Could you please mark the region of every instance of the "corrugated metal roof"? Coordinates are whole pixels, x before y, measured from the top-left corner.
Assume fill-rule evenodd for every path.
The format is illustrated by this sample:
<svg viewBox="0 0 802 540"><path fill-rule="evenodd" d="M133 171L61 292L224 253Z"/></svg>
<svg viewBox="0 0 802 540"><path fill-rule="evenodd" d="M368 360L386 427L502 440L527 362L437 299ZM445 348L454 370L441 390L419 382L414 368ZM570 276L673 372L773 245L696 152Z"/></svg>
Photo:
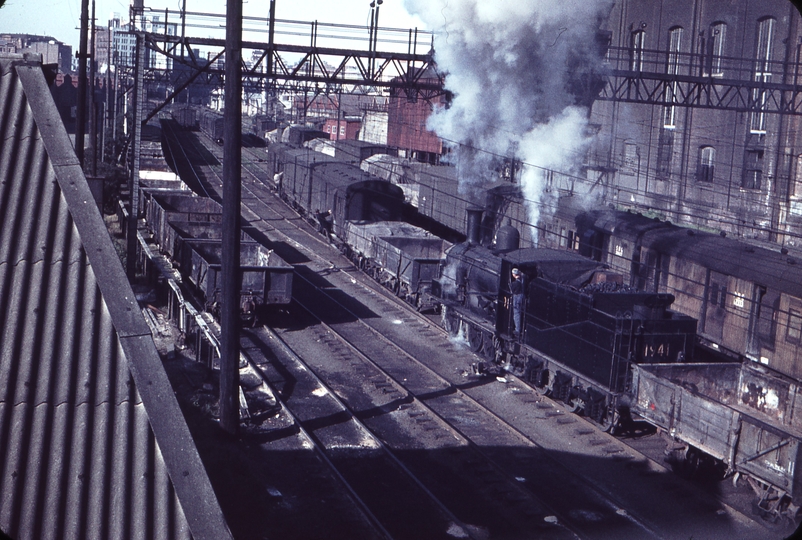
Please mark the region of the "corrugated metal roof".
<svg viewBox="0 0 802 540"><path fill-rule="evenodd" d="M231 537L150 335L47 88L38 56L0 55L0 311L0 528L14 539L127 538L227 538Z"/></svg>

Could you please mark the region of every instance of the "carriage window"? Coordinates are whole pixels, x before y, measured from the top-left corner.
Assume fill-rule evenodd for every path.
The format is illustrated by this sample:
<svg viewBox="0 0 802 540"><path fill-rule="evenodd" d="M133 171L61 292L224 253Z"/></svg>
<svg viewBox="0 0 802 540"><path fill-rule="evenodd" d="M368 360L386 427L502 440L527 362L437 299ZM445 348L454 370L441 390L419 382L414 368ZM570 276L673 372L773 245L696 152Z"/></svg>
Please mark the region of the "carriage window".
<svg viewBox="0 0 802 540"><path fill-rule="evenodd" d="M709 302L711 305L720 307L724 308L726 300L726 288L716 283L711 283L710 287L709 298Z"/></svg>
<svg viewBox="0 0 802 540"><path fill-rule="evenodd" d="M802 337L802 312L794 309L789 309L789 317L787 331L787 340L789 341L798 343Z"/></svg>
<svg viewBox="0 0 802 540"><path fill-rule="evenodd" d="M802 336L802 312L794 309L789 309L789 317L786 338L789 342L799 343Z"/></svg>

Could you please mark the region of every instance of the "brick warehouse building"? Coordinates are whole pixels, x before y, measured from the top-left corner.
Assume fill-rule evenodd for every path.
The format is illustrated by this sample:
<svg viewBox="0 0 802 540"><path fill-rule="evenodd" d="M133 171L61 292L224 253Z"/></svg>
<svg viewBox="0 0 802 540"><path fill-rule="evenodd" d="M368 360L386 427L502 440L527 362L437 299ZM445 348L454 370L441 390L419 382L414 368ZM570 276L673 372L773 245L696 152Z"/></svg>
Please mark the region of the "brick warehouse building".
<svg viewBox="0 0 802 540"><path fill-rule="evenodd" d="M796 7L787 0L664 0L657 2L619 0L613 5L604 29L611 37L606 61L615 74L592 108L591 122L600 134L588 157L589 177L604 185L604 203L651 212L681 224L718 230L740 237L776 242L791 247L802 248L799 232L802 221L802 140L799 115L773 112L780 107L793 107L793 85L799 84L802 19ZM623 80L630 98L639 90L639 98L604 100ZM757 105L752 111L738 109L739 104L751 101ZM647 88L657 88L650 99L645 98ZM682 106L693 99L698 106Z"/></svg>

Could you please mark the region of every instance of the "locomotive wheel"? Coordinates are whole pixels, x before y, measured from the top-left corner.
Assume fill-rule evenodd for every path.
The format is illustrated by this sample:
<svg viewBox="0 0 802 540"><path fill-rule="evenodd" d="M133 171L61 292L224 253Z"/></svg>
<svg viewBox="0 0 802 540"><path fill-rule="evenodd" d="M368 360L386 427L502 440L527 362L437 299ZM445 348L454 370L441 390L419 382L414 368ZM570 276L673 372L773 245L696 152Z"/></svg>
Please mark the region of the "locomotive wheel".
<svg viewBox="0 0 802 540"><path fill-rule="evenodd" d="M474 353L478 353L482 350L483 342L483 333L481 329L470 323L468 323L468 341L471 349Z"/></svg>

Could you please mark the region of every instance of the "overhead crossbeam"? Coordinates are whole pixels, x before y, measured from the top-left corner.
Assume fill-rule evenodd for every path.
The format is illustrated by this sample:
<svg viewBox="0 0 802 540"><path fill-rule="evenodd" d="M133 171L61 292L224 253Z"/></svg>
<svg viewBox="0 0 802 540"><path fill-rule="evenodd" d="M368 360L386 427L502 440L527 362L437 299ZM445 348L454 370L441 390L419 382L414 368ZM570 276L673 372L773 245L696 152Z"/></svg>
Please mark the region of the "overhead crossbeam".
<svg viewBox="0 0 802 540"><path fill-rule="evenodd" d="M802 85L797 83L800 72L799 64L713 55L709 52L705 54L650 50L637 50L631 47L608 47L604 69L599 72L604 82L598 100L670 106L690 107L734 111L802 115Z"/></svg>
<svg viewBox="0 0 802 540"><path fill-rule="evenodd" d="M672 106L693 107L744 112L779 113L798 115L802 114L802 86L741 80L729 80L709 77L673 76L665 74L631 71L612 70L606 78L604 86L597 99L602 100Z"/></svg>
<svg viewBox="0 0 802 540"><path fill-rule="evenodd" d="M298 84L321 85L326 87L365 86L377 88L396 88L426 99L444 94L443 76L435 71L432 55L428 54L404 53L275 44L259 42L243 42L243 50L263 51L258 60L251 66L243 66L243 77ZM145 33L145 45L153 51L194 69L203 69L209 80L222 78L224 69L202 65L197 60L182 57L177 54L178 44L184 43L185 49L192 50L192 46L202 46L222 49L225 41L211 38L185 38ZM281 56L288 54L300 55L300 60L291 68ZM161 76L158 69L153 68L149 71L156 80Z"/></svg>

